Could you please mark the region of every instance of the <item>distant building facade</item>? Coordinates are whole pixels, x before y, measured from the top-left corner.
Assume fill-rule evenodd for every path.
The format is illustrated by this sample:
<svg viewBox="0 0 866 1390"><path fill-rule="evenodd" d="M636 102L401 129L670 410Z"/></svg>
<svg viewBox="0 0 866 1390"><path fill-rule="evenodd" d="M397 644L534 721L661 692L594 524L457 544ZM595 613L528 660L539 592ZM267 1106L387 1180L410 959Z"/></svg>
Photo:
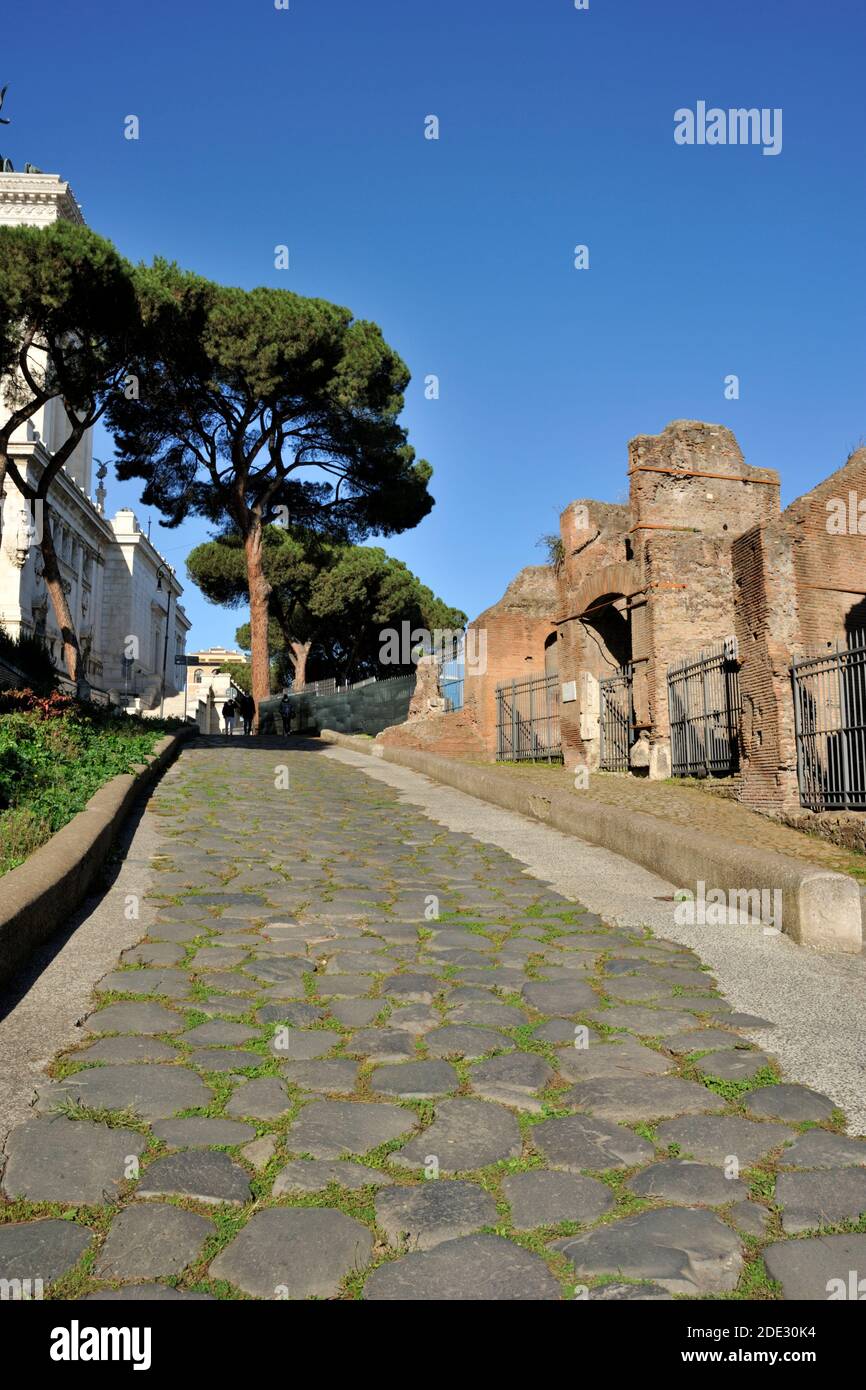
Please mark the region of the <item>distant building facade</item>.
<svg viewBox="0 0 866 1390"><path fill-rule="evenodd" d="M221 720L223 704L236 692L231 676L223 669L229 664L247 665L250 659L242 652L218 646L186 655L187 671L187 690L166 703L166 713L175 716L196 719L204 732L215 732Z"/></svg>

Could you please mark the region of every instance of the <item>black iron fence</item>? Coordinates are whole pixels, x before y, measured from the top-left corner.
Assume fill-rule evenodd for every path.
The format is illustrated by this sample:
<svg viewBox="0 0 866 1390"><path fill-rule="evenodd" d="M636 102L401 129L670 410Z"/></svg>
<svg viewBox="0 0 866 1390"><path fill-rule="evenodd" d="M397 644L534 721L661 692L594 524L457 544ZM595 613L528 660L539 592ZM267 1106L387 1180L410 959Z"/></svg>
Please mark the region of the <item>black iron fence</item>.
<svg viewBox="0 0 866 1390"><path fill-rule="evenodd" d="M497 761L562 761L560 726L560 689L558 676L554 674L527 678L498 684L496 688L497 720Z"/></svg>
<svg viewBox="0 0 866 1390"><path fill-rule="evenodd" d="M819 656L795 659L792 666L798 775L801 805L815 811L839 809L866 810L866 632L851 636L848 646L837 642L835 649Z"/></svg>
<svg viewBox="0 0 866 1390"><path fill-rule="evenodd" d="M614 675L600 679L600 768L605 771L629 772L629 752L634 739L633 686L633 670L631 664L625 664Z"/></svg>
<svg viewBox="0 0 866 1390"><path fill-rule="evenodd" d="M726 776L736 772L739 766L739 733L741 709L737 639L730 637L668 667L667 678L671 739L672 771L674 776Z"/></svg>

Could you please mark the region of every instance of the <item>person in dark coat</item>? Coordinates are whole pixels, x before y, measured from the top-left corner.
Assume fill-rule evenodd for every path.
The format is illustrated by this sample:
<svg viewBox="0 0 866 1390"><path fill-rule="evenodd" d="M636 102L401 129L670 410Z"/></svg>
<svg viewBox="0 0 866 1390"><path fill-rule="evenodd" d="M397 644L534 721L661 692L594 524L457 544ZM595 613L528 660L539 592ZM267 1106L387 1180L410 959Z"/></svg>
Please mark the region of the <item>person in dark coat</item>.
<svg viewBox="0 0 866 1390"><path fill-rule="evenodd" d="M279 707L283 728L283 732L285 736L289 735L291 731L291 702L287 693L284 693Z"/></svg>
<svg viewBox="0 0 866 1390"><path fill-rule="evenodd" d="M234 699L230 698L224 704L222 708L222 715L225 725L226 735L230 737L233 736L234 726L236 715L236 705Z"/></svg>
<svg viewBox="0 0 866 1390"><path fill-rule="evenodd" d="M255 713L255 703L251 695L242 692L238 697L238 705L241 718L243 722L243 731L245 736L251 735L252 729L252 725Z"/></svg>

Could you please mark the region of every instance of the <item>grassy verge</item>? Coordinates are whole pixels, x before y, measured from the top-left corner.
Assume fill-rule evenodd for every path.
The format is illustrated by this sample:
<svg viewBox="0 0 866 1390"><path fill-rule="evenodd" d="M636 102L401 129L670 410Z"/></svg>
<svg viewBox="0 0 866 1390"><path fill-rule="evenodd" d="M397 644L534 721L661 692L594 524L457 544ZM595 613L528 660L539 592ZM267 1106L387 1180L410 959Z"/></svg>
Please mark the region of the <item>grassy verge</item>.
<svg viewBox="0 0 866 1390"><path fill-rule="evenodd" d="M91 795L117 774L129 772L153 753L157 741L177 723L117 714L55 694L43 699L26 691L0 692L0 876L20 865L85 806Z"/></svg>

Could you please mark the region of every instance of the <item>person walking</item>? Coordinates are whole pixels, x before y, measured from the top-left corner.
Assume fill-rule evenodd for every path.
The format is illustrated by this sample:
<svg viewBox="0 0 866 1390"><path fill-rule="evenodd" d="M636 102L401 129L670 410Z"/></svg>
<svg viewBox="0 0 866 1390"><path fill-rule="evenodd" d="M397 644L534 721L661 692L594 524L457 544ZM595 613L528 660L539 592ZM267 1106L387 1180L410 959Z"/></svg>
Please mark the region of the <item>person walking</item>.
<svg viewBox="0 0 866 1390"><path fill-rule="evenodd" d="M291 702L287 693L284 693L280 704L280 713L282 721L284 736L288 736L291 731Z"/></svg>
<svg viewBox="0 0 866 1390"><path fill-rule="evenodd" d="M227 737L232 737L233 733L236 714L236 705L233 699L229 698L223 706L222 712Z"/></svg>
<svg viewBox="0 0 866 1390"><path fill-rule="evenodd" d="M250 694L242 692L238 697L238 705L240 714L243 724L243 732L245 736L249 736L252 731L252 725L255 712L255 703Z"/></svg>

